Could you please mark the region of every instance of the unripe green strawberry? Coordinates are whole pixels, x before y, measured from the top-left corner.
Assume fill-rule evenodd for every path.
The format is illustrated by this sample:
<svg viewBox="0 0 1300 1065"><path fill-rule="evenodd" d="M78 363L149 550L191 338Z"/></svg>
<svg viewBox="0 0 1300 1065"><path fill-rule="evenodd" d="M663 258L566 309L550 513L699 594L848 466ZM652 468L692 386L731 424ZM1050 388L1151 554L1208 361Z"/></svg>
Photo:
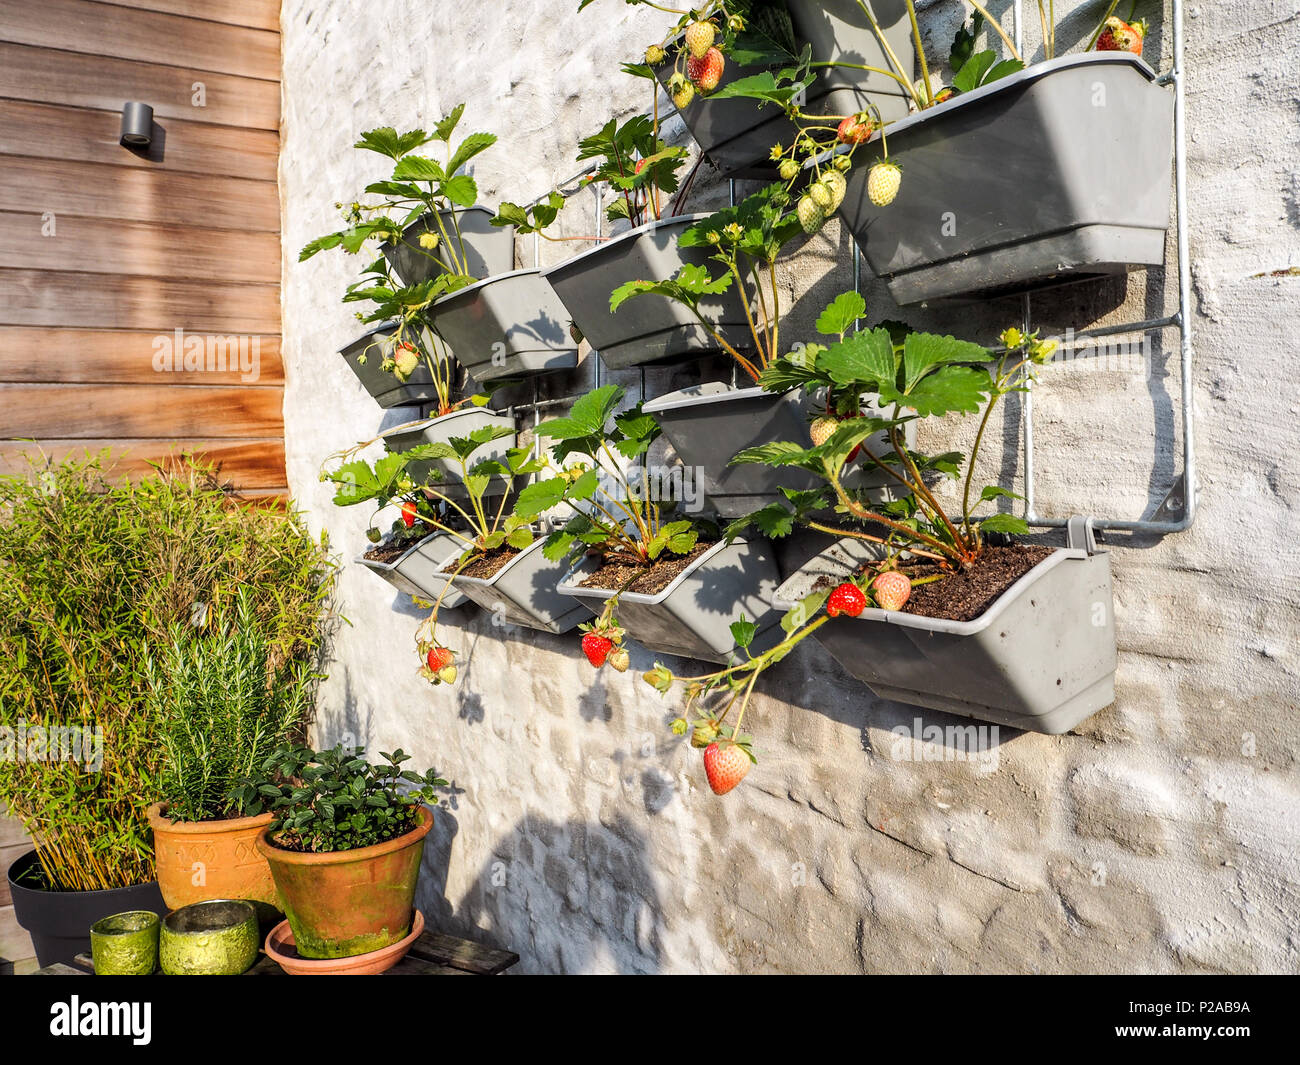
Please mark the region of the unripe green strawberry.
<svg viewBox="0 0 1300 1065"><path fill-rule="evenodd" d="M815 234L823 227L827 215L824 210L811 196L805 195L799 201L796 208L797 217L805 234Z"/></svg>
<svg viewBox="0 0 1300 1065"><path fill-rule="evenodd" d="M834 168L840 172L846 172L851 168L852 164L851 158L847 155L842 155L835 158L833 164Z"/></svg>
<svg viewBox="0 0 1300 1065"><path fill-rule="evenodd" d="M685 109L693 100L695 93L694 86L680 74L674 74L669 83L669 88L674 105L679 111Z"/></svg>
<svg viewBox="0 0 1300 1065"><path fill-rule="evenodd" d="M624 648L618 647L609 654L607 662L614 670L621 673L626 672L630 664L630 657L628 652Z"/></svg>
<svg viewBox="0 0 1300 1065"><path fill-rule="evenodd" d="M378 528L372 527L366 530L367 539L372 543L379 543L382 538L382 533Z"/></svg>
<svg viewBox="0 0 1300 1065"><path fill-rule="evenodd" d="M834 213L844 201L847 191L847 182L843 174L836 170L827 170L820 179L820 184L827 189L831 197L830 203L827 208L828 213Z"/></svg>
<svg viewBox="0 0 1300 1065"><path fill-rule="evenodd" d="M801 169L798 163L792 159L784 159L781 163L779 169L781 180L790 181L797 177Z"/></svg>
<svg viewBox="0 0 1300 1065"><path fill-rule="evenodd" d="M808 195L820 208L829 213L832 209L833 196L830 190L824 185L819 182L810 186L808 190Z"/></svg>
<svg viewBox="0 0 1300 1065"><path fill-rule="evenodd" d="M838 427L838 421L830 417L824 416L818 418L811 423L810 430L810 436L814 446L821 446L831 437Z"/></svg>
<svg viewBox="0 0 1300 1065"><path fill-rule="evenodd" d="M715 724L711 722L700 722L693 728L691 741L692 746L698 749L703 749L707 747L717 739L719 733Z"/></svg>
<svg viewBox="0 0 1300 1065"><path fill-rule="evenodd" d="M901 169L894 163L887 160L876 164L869 170L867 191L869 200L876 206L883 207L892 203L898 193L901 183Z"/></svg>
<svg viewBox="0 0 1300 1065"><path fill-rule="evenodd" d="M652 45L647 48L645 56L647 64L652 66L656 66L663 62L666 57L663 48L658 45Z"/></svg>
<svg viewBox="0 0 1300 1065"><path fill-rule="evenodd" d="M398 344L394 354L395 369L398 376L404 379L414 372L419 363L419 355L417 350L411 343L403 341Z"/></svg>
<svg viewBox="0 0 1300 1065"><path fill-rule="evenodd" d="M691 24L687 29L685 35L685 42L690 55L694 57L703 57L714 43L716 32L716 28L712 22L704 21L698 21Z"/></svg>

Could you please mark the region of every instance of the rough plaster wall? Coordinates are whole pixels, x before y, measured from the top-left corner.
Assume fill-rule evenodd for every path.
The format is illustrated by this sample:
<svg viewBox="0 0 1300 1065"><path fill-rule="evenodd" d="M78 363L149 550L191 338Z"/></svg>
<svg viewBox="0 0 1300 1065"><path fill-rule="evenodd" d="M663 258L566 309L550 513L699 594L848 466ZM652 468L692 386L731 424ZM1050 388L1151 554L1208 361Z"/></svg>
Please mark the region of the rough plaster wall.
<svg viewBox="0 0 1300 1065"><path fill-rule="evenodd" d="M528 971L1296 971L1300 966L1300 814L1295 531L1300 482L1294 427L1300 404L1294 371L1300 278L1267 274L1300 264L1300 167L1295 146L1300 97L1300 5L1294 0L1238 0L1188 6L1189 155L1201 508L1194 530L1165 540L1112 538L1120 651L1117 702L1064 738L1003 731L996 764L896 759L891 727L960 721L876 700L814 645L802 648L766 678L750 718L763 758L738 792L719 801L705 787L697 755L665 730L673 710L635 678L652 656L635 648L629 675L592 674L571 637L498 630L472 611L449 630L466 666L455 689L431 689L415 675L413 605L357 566L346 567L339 604L347 618L322 696L317 738L405 748L456 782L428 849L420 903L437 925L510 945ZM529 200L573 173L576 142L610 116L647 106L615 68L657 35L661 16L605 0L579 18L571 0L518 0L492 5L286 1L284 138L286 419L290 480L313 528L325 527L344 556L359 552L366 516L335 509L316 475L325 456L416 412L379 412L333 353L356 329L338 298L354 264L334 255L297 265L296 248L336 224L331 204L376 175L349 146L364 127L420 124L468 99L465 128L494 130L506 139L476 167L484 201ZM1178 357L1175 334L1165 334L1143 365L1053 369L1037 393L1039 511L1149 515L1177 469ZM1162 270L1036 299L1036 318L1052 329L1149 317L1177 304ZM830 226L786 272L781 283L802 300L785 333L793 340L824 301L849 285L848 243ZM1019 303L900 313L877 283L864 286L873 315L984 338L1019 316ZM986 456L987 475L1020 478L1018 408L1012 404ZM955 2L920 4L931 56L943 56L957 18ZM1061 3L1060 51L1088 33L1082 3ZM972 426L957 420L929 443L964 447ZM1146 53L1169 64L1171 33L1158 28ZM587 387L586 368L549 389ZM726 197L715 184L697 200L706 209ZM650 377L656 395L677 379L663 371ZM1032 3L1028 50L1039 50Z"/></svg>

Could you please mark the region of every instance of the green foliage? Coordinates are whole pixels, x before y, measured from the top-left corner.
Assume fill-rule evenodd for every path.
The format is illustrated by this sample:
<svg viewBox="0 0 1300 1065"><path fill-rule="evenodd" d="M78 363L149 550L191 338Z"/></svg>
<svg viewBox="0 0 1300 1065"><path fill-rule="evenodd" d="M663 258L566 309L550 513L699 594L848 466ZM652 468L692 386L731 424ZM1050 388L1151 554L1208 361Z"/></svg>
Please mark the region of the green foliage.
<svg viewBox="0 0 1300 1065"><path fill-rule="evenodd" d="M1008 59L998 62L995 51L987 50L973 54L960 68L954 76L952 88L960 93L969 92L1024 69L1024 64L1020 60Z"/></svg>
<svg viewBox="0 0 1300 1065"><path fill-rule="evenodd" d="M256 617L251 593L241 588L233 616L209 620L205 626L173 625L169 644L160 658L146 657L147 715L158 723L157 734L163 749L159 788L172 820L198 822L248 813L230 803L229 793L238 781L253 774L279 746L305 725L311 710L316 677L307 663L294 658L272 666L270 645Z"/></svg>
<svg viewBox="0 0 1300 1065"><path fill-rule="evenodd" d="M270 831L278 847L298 852L327 853L347 851L382 843L407 833L417 826L420 804L437 804L436 789L449 784L432 770L421 774L399 768L411 757L400 750L380 754L387 764L373 765L364 759L364 749L339 746L320 752L284 745L262 763L259 774L242 779L231 791L231 802L252 814L270 811L274 816Z"/></svg>
<svg viewBox="0 0 1300 1065"><path fill-rule="evenodd" d="M100 772L70 761L0 760L0 800L36 840L47 884L66 889L93 890L146 882L154 877L145 808L162 797L158 707L149 700L148 659L169 645L177 626L233 613L242 588L273 670L314 661L324 645L324 616L335 573L325 540L314 541L297 518L278 508L242 506L223 489L207 467L184 464L131 484L108 479L102 455L53 463L34 457L26 474L0 478L0 726L102 729L104 764Z"/></svg>

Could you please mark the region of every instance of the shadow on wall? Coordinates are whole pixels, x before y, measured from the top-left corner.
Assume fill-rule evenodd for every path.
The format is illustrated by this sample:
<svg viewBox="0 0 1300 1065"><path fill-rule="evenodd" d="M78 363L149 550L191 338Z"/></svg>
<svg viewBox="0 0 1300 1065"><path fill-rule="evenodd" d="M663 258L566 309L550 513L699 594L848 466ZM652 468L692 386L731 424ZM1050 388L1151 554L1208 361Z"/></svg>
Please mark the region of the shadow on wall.
<svg viewBox="0 0 1300 1065"><path fill-rule="evenodd" d="M469 891L454 905L446 893L452 845L459 828L453 812L440 806L426 844L417 902L431 927L521 954L520 972L568 974L598 972L645 974L659 972L662 958L661 905L646 855L647 845L642 833L620 816L609 825L526 816L492 847L492 856L478 872Z"/></svg>

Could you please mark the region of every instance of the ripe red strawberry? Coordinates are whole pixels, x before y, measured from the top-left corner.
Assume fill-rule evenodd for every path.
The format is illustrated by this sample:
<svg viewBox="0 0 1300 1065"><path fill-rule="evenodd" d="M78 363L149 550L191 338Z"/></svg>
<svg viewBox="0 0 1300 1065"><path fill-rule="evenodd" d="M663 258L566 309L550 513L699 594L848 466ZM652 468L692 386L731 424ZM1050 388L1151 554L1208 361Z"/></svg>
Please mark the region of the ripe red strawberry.
<svg viewBox="0 0 1300 1065"><path fill-rule="evenodd" d="M850 582L845 582L838 586L831 594L826 605L826 613L833 618L838 617L842 612L850 617L859 617L867 604L866 596L858 586Z"/></svg>
<svg viewBox="0 0 1300 1065"><path fill-rule="evenodd" d="M847 116L840 122L837 135L839 140L843 143L861 144L868 140L875 128L874 123L870 117L862 114Z"/></svg>
<svg viewBox="0 0 1300 1065"><path fill-rule="evenodd" d="M427 652L426 662L430 671L436 673L453 664L454 658L453 652L446 647L434 646Z"/></svg>
<svg viewBox="0 0 1300 1065"><path fill-rule="evenodd" d="M752 764L751 758L741 746L728 741L723 747L714 742L706 748L704 754L704 766L710 787L715 794L722 795L733 789L744 779Z"/></svg>
<svg viewBox="0 0 1300 1065"><path fill-rule="evenodd" d="M904 574L893 569L880 574L873 581L871 587L877 603L882 609L896 611L902 609L910 596L912 581Z"/></svg>
<svg viewBox="0 0 1300 1065"><path fill-rule="evenodd" d="M1145 19L1131 25L1117 17L1111 16L1106 21L1095 47L1097 51L1123 51L1141 56L1147 27Z"/></svg>
<svg viewBox="0 0 1300 1065"><path fill-rule="evenodd" d="M704 57L714 42L716 34L716 29L713 23L708 21L698 21L691 24L687 29L685 35L685 42L691 57Z"/></svg>
<svg viewBox="0 0 1300 1065"><path fill-rule="evenodd" d="M717 88L725 68L725 59L722 52L717 47L709 47L703 56L688 58L686 70L688 79L701 91L709 92Z"/></svg>
<svg viewBox="0 0 1300 1065"><path fill-rule="evenodd" d="M614 645L613 641L605 636L593 631L583 635L580 646L593 667L599 668L604 665Z"/></svg>
<svg viewBox="0 0 1300 1065"><path fill-rule="evenodd" d="M409 500L402 503L401 508L401 517L404 524L408 529L414 526L417 516L417 505L412 501Z"/></svg>

